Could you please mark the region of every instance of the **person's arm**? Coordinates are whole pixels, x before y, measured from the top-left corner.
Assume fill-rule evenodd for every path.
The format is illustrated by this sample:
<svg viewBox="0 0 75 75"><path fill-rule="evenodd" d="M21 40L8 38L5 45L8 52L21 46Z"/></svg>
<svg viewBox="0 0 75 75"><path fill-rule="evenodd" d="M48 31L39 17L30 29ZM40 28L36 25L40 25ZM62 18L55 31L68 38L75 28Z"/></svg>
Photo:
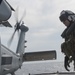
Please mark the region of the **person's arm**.
<svg viewBox="0 0 75 75"><path fill-rule="evenodd" d="M61 35L62 38L65 38L71 34L71 33L75 28L75 22L71 24L71 26L66 28Z"/></svg>
<svg viewBox="0 0 75 75"><path fill-rule="evenodd" d="M69 28L68 28L66 32L66 36L70 35L73 30L74 32L75 26L75 21L74 24L73 22Z"/></svg>
<svg viewBox="0 0 75 75"><path fill-rule="evenodd" d="M62 38L66 38L66 31L69 29L67 28L62 32L61 36Z"/></svg>

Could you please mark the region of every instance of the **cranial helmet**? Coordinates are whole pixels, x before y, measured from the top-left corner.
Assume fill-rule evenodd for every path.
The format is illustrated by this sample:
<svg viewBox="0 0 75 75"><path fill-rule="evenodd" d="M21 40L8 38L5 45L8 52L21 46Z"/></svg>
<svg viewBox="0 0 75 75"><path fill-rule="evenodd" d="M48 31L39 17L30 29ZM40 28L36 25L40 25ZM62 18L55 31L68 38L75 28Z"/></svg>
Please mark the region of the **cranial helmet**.
<svg viewBox="0 0 75 75"><path fill-rule="evenodd" d="M61 22L65 21L66 20L71 21L75 21L75 13L74 13L71 11L67 10L63 10L60 14L59 18Z"/></svg>

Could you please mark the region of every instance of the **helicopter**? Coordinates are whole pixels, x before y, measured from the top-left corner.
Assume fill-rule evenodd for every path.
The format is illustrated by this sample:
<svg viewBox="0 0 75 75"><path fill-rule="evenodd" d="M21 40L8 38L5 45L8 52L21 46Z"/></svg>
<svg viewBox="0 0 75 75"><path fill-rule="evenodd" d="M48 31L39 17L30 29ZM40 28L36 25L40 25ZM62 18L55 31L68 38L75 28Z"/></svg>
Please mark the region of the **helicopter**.
<svg viewBox="0 0 75 75"><path fill-rule="evenodd" d="M24 52L26 47L25 44L27 41L25 40L25 36L26 32L30 29L28 27L24 25L24 23L17 22L16 25L16 27L14 31L14 36L13 34L9 42L10 43L11 43L16 32L16 31L20 31L20 34L18 43L16 51L16 53L13 52L13 51L1 44L1 39L0 42L0 75L4 75L8 74L15 75L15 72L19 69L21 69L23 62L32 61L48 60L52 60L56 59L56 51L55 50L51 51L47 51L37 52L28 52L26 53Z"/></svg>
<svg viewBox="0 0 75 75"><path fill-rule="evenodd" d="M26 47L25 44L27 41L25 39L26 32L30 29L24 24L25 23L21 20L23 20L25 12L24 13L21 19L20 20L19 22L17 18L16 21L15 28L14 32L11 37L8 44L10 46L14 37L14 36L16 32L21 32L18 34L20 34L17 47L16 52L14 52L2 44L1 43L1 37L0 40L0 75L4 75L8 74L15 75L15 71L16 71L22 67L22 63L26 61L30 61L45 60L53 60L55 58L56 60L56 51L55 50L51 51L36 52L32 52L26 53L24 52ZM15 13L15 11L9 3L5 0L0 0L0 26L2 23L3 26L8 27L12 27L12 26L8 21L11 16L13 10Z"/></svg>
<svg viewBox="0 0 75 75"><path fill-rule="evenodd" d="M21 68L22 64L22 59L24 51L24 46L25 38L25 34L28 30L28 27L27 27L23 25L19 26L19 23L17 27L20 27L15 29L17 30L14 31L17 31L18 29L21 30L21 31L18 44L17 48L16 53L13 52L1 44L0 45L1 46L0 49L0 58L1 62L0 60L0 67L1 65L0 70L0 75L5 75L9 73L12 75L15 75L14 72L15 71L19 68Z"/></svg>

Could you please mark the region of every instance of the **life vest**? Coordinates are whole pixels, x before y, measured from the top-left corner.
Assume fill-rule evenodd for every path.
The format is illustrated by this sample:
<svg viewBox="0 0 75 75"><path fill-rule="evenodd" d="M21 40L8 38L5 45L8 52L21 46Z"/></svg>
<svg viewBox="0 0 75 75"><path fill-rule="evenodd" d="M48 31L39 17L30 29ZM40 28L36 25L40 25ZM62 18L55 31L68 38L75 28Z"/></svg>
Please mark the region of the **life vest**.
<svg viewBox="0 0 75 75"><path fill-rule="evenodd" d="M68 56L68 57L73 56L75 55L75 28L71 33L70 35L65 38L65 43L64 41L61 45L61 50L64 54Z"/></svg>

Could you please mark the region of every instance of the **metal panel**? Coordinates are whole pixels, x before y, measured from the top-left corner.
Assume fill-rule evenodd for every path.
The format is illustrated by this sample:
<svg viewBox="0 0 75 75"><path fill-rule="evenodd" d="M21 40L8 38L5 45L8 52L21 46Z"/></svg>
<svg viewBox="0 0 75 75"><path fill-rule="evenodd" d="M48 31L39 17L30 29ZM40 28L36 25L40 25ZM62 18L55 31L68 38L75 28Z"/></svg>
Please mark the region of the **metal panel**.
<svg viewBox="0 0 75 75"><path fill-rule="evenodd" d="M2 57L2 60L1 65L8 65L12 64L12 57Z"/></svg>

